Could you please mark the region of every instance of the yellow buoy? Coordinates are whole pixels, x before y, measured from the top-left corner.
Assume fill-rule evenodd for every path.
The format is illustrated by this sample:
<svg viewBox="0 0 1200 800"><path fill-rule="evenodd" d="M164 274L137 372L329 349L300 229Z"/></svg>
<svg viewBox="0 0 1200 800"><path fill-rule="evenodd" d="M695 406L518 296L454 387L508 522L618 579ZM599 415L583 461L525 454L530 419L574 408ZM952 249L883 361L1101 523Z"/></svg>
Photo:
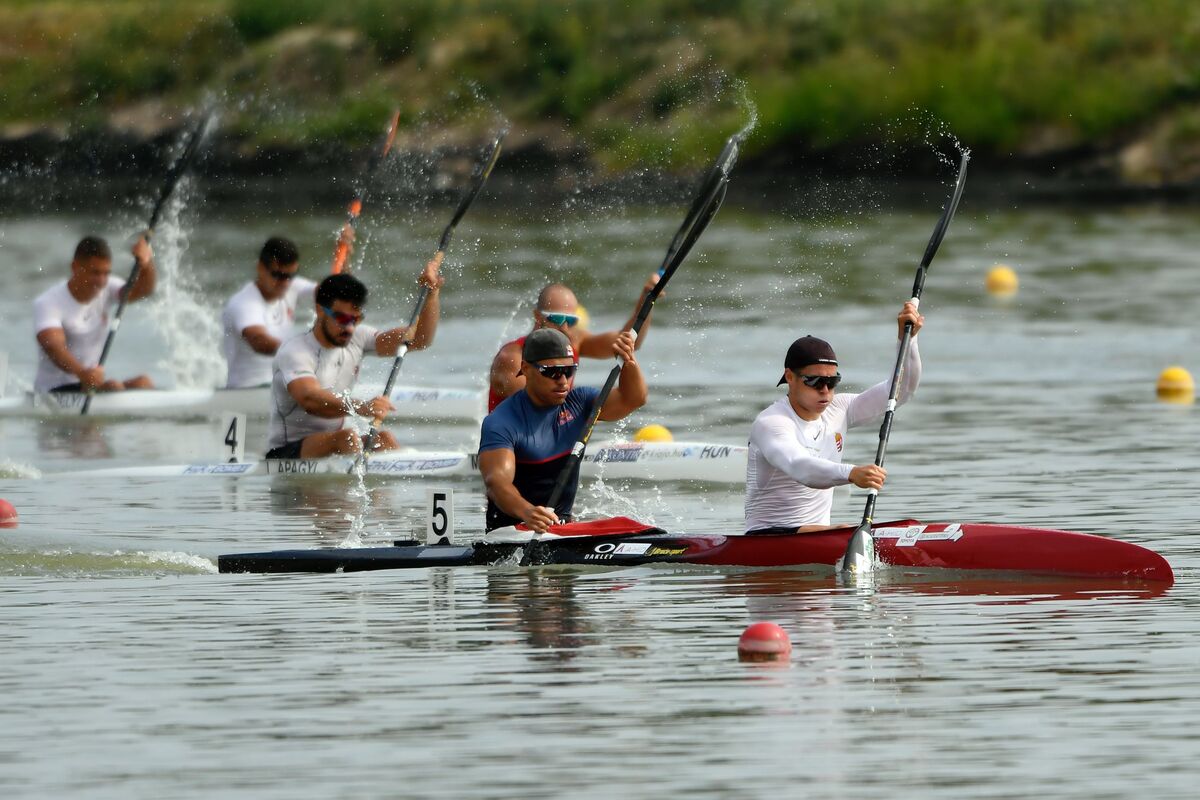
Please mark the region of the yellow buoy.
<svg viewBox="0 0 1200 800"><path fill-rule="evenodd" d="M1178 366L1172 366L1163 370L1158 379L1156 386L1156 392L1159 399L1165 402L1185 404L1194 402L1195 386L1192 376L1185 368Z"/></svg>
<svg viewBox="0 0 1200 800"><path fill-rule="evenodd" d="M578 326L582 329L587 329L590 321L590 317L587 310L581 303L577 305L576 313L579 317Z"/></svg>
<svg viewBox="0 0 1200 800"><path fill-rule="evenodd" d="M985 281L985 286L988 293L997 297L1011 297L1017 294L1019 284L1019 280L1015 271L1007 265L997 264L988 271Z"/></svg>
<svg viewBox="0 0 1200 800"><path fill-rule="evenodd" d="M650 424L638 430L634 436L634 440L638 442L669 442L673 441L673 436L667 428L659 424Z"/></svg>

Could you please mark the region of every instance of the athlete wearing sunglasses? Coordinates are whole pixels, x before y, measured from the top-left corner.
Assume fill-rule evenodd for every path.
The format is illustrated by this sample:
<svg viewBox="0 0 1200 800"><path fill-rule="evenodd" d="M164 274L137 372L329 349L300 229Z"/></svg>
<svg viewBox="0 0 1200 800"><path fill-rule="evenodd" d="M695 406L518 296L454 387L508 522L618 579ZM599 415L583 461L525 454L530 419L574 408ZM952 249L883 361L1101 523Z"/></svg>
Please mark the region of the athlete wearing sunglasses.
<svg viewBox="0 0 1200 800"><path fill-rule="evenodd" d="M555 329L567 336L571 344L577 364L579 357L606 358L611 357L613 344L620 331L589 333L582 324L578 301L572 290L561 284L550 284L542 289L533 310L533 330ZM493 360L490 374L488 407L489 413L503 400L524 388L525 377L519 369L524 336L504 344ZM646 282L635 306L634 314L645 296L659 280L655 273ZM648 318L635 344L639 348L645 339L649 326ZM633 314L621 330L627 330L632 326L634 319Z"/></svg>
<svg viewBox="0 0 1200 800"><path fill-rule="evenodd" d="M300 257L296 245L286 238L273 236L264 243L258 256L255 279L245 284L226 304L222 312L223 350L227 364L226 388L244 388L269 385L271 381L271 362L281 343L295 334L295 315L298 304L311 302L317 283L299 275Z"/></svg>
<svg viewBox="0 0 1200 800"><path fill-rule="evenodd" d="M381 331L363 323L368 290L359 280L344 272L326 277L315 290L316 322L307 334L290 339L280 347L273 363L272 399L267 458L313 458L336 454L352 454L361 451L361 438L346 418L355 415L382 421L394 408L389 399L380 395L369 400L349 399L366 353L392 358L403 342L409 342L409 350L422 350L432 342L439 318L439 291L444 281L439 273L441 255L428 262L419 281L431 290L414 331L403 326ZM389 431L379 430L378 449L391 449L399 445Z"/></svg>
<svg viewBox="0 0 1200 800"><path fill-rule="evenodd" d="M576 364L574 348L566 334L552 327L533 331L523 342L521 372L524 379L524 389L504 400L482 423L478 465L488 494L486 530L524 522L540 533L560 521L569 521L578 483L577 467L555 508L546 507L560 471L582 433L601 391L591 387L574 387ZM618 381L601 410L599 419L620 420L645 403L647 391L642 373L636 361L633 335L628 330L616 336L609 353L625 361Z"/></svg>
<svg viewBox="0 0 1200 800"><path fill-rule="evenodd" d="M793 341L787 352L779 385L787 384L787 394L760 413L753 424L749 445L745 503L746 531L752 535L818 530L830 527L833 487L851 484L863 489L881 489L887 472L872 463L858 466L841 462L848 428L879 420L886 410L892 376L859 394L836 394L841 379L837 357L828 342L809 335ZM922 369L916 336L925 321L912 302L906 303L896 319L901 337L907 322L914 328L897 399L904 404L917 389Z"/></svg>

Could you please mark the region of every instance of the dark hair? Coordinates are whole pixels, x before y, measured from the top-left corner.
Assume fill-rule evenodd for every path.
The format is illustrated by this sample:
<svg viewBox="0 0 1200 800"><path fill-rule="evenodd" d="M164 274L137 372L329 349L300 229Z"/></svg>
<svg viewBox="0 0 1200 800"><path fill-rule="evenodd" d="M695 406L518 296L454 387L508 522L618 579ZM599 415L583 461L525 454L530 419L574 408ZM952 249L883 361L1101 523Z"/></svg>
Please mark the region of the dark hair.
<svg viewBox="0 0 1200 800"><path fill-rule="evenodd" d="M259 255L259 261L266 267L290 265L299 261L299 253L297 247L291 240L281 237L271 237L264 244Z"/></svg>
<svg viewBox="0 0 1200 800"><path fill-rule="evenodd" d="M102 237L88 235L81 239L77 245L74 254L74 259L77 260L96 257L111 261L112 258L111 251L106 241Z"/></svg>
<svg viewBox="0 0 1200 800"><path fill-rule="evenodd" d="M318 305L328 307L336 300L346 301L357 307L365 306L368 292L366 286L360 281L351 275L342 273L327 276L321 281L316 290L315 299Z"/></svg>

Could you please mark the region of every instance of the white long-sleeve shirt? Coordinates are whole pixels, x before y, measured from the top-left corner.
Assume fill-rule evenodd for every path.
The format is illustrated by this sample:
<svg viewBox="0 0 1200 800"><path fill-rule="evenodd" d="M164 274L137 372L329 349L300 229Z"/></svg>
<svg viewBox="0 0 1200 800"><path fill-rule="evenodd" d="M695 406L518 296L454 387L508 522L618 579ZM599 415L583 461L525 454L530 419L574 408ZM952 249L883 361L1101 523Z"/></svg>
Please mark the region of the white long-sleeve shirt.
<svg viewBox="0 0 1200 800"><path fill-rule="evenodd" d="M830 524L834 487L849 484L849 474L855 465L841 463L847 429L880 419L886 412L891 376L859 394L836 394L819 418L811 421L800 419L785 395L760 413L753 424L749 444L746 483L745 522L747 532L767 528ZM919 383L922 366L915 336L907 355L897 399L901 405L913 395Z"/></svg>

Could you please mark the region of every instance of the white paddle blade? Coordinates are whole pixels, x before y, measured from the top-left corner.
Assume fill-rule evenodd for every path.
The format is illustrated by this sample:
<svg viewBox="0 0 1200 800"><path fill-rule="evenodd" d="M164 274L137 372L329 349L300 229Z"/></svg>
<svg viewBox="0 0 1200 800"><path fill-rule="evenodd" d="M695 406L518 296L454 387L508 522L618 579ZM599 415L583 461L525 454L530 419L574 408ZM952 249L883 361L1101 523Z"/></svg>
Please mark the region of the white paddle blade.
<svg viewBox="0 0 1200 800"><path fill-rule="evenodd" d="M427 545L448 545L452 543L454 532L454 491L449 488L431 488L426 491L425 540Z"/></svg>
<svg viewBox="0 0 1200 800"><path fill-rule="evenodd" d="M863 525L855 530L844 554L837 562L836 571L840 574L850 574L861 575L873 572L875 565L875 548L874 539L868 525Z"/></svg>

